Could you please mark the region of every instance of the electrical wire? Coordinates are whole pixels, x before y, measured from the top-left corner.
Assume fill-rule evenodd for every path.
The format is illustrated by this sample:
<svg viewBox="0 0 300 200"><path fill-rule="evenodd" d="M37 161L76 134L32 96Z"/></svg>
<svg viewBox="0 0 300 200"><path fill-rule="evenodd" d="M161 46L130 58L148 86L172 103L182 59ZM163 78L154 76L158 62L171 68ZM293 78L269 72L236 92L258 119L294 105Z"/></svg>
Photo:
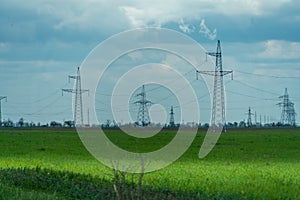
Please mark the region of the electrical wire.
<svg viewBox="0 0 300 200"><path fill-rule="evenodd" d="M293 79L296 78L296 79L300 78L300 76L283 76L267 75L254 73L237 70L234 70L234 72L236 72L249 75L264 77L275 78L289 79Z"/></svg>

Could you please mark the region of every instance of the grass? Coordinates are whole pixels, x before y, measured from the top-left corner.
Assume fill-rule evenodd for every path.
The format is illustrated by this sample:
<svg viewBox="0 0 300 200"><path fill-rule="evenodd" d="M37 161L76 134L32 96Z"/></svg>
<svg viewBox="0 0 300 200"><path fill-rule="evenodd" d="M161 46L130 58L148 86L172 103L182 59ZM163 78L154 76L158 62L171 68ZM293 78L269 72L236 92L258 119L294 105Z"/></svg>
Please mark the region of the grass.
<svg viewBox="0 0 300 200"><path fill-rule="evenodd" d="M21 199L26 200L49 200L56 199L60 198L56 195L54 194L51 195L40 191L27 191L14 186L8 186L1 183L0 184L0 199L2 199L7 200L5 199L13 200L17 200Z"/></svg>
<svg viewBox="0 0 300 200"><path fill-rule="evenodd" d="M198 153L204 137L205 132L199 132L192 145L180 159L171 165L159 171L145 174L143 181L143 191L146 199L262 199L300 199L300 130L254 130L232 131L222 135L215 148L206 158L199 160ZM108 199L117 199L113 186L115 182L113 172L93 158L85 149L75 131L65 130L0 130L0 199L93 199L97 198ZM107 132L108 137L118 145L127 150L134 151L138 148L142 152L157 149L168 143L173 137L176 132L172 131L166 131L152 138L138 140L124 135L117 131L111 130ZM134 198L138 176L127 174L126 178L128 187L132 192L128 196Z"/></svg>

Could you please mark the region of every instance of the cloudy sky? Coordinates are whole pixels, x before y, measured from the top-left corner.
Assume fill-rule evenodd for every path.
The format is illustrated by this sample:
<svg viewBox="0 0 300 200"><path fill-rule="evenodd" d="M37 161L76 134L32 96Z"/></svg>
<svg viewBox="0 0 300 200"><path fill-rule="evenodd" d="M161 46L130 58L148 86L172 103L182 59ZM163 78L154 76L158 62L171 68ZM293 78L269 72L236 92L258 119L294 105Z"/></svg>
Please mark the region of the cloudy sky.
<svg viewBox="0 0 300 200"><path fill-rule="evenodd" d="M270 120L275 121L280 120L280 108L276 105L279 101L278 96L282 95L287 87L291 99L295 104L296 113L300 113L300 94L299 90L300 74L300 3L295 0L247 0L243 1L233 0L214 1L216 0L156 1L124 0L120 1L102 0L88 0L84 1L72 0L62 2L54 0L36 1L0 0L0 78L1 82L0 91L0 96L8 96L8 102L2 101L3 118L17 121L21 116L27 121L47 123L52 120L62 121L72 119L71 94L61 94L61 88L72 88L74 84L68 82L68 75L75 73L78 67L94 47L114 34L134 28L149 27L161 27L175 30L187 35L198 42L207 50L215 51L217 39L221 39L223 55L223 68L234 70L234 79L225 78L224 83L226 87L227 105L227 121L240 121L247 118L246 113L249 106L257 113L257 122L262 115L262 122ZM106 94L99 93L98 97L102 102L107 100ZM209 121L209 114L204 112L203 121ZM203 109L211 107L202 104ZM112 117L108 114L103 119ZM298 123L300 118L297 116Z"/></svg>

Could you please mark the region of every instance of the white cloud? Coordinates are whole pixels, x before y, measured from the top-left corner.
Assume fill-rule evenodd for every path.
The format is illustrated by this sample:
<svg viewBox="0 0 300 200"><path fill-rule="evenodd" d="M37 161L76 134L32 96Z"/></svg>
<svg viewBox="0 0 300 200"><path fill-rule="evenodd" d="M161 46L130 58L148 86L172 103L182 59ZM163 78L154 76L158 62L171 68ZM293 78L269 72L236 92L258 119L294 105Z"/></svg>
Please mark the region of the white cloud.
<svg viewBox="0 0 300 200"><path fill-rule="evenodd" d="M214 0L189 0L183 1L163 0L165 1L157 0L150 1L130 0L115 1L103 0L90 0L82 1L78 0L58 1L52 0L40 1L30 0L24 3L14 0L5 3L7 7L20 9L29 13L37 14L42 18L46 16L54 19L55 23L54 28L58 29L69 28L76 30L93 31L105 31L109 33L131 28L150 26L160 26L168 22L177 22L182 19L191 20L198 20L208 15L224 15L228 16L247 15L249 16L270 14L289 0L279 0L275 1L267 0L247 0L243 1L235 0L224 0L220 1ZM186 26L184 23L179 25L182 30L187 32L192 31L192 27Z"/></svg>
<svg viewBox="0 0 300 200"><path fill-rule="evenodd" d="M214 40L216 38L217 34L217 30L215 28L213 31L208 28L205 23L205 21L203 18L200 23L200 28L199 33L203 34L206 37L211 40Z"/></svg>
<svg viewBox="0 0 300 200"><path fill-rule="evenodd" d="M252 16L257 15L266 15L271 13L281 6L290 0L280 0L276 1L266 0L247 0L243 1L235 0L225 0L221 1L213 0L204 0L200 1L196 0L178 1L165 0L165 1L158 0L150 1L146 1L131 0L127 1L123 1L119 5L120 10L124 12L133 27L137 27L150 25L154 25L159 26L167 22L172 21L180 21L180 19L185 19L189 20L194 19L198 19L208 14L212 15L215 14L223 14L227 16L248 15Z"/></svg>
<svg viewBox="0 0 300 200"><path fill-rule="evenodd" d="M187 24L185 23L183 19L181 19L179 23L179 26L180 30L181 30L185 33L191 33L195 31L195 27L193 25Z"/></svg>
<svg viewBox="0 0 300 200"><path fill-rule="evenodd" d="M300 52L300 43L298 42L293 42L278 40L269 40L263 43L264 49L265 50L258 55L260 58L273 59L271 58L278 59L295 59L299 58Z"/></svg>

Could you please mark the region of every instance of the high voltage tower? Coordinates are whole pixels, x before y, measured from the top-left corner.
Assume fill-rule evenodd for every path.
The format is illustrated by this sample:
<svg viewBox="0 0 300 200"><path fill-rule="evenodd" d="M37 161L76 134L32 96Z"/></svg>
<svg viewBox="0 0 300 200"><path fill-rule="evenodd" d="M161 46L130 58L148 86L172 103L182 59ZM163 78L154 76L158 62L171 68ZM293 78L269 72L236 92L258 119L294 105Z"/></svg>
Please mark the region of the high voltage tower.
<svg viewBox="0 0 300 200"><path fill-rule="evenodd" d="M75 93L74 112L74 122L75 126L82 126L83 124L83 107L82 98L82 94L86 92L89 92L89 90L85 89L81 89L81 79L79 66L77 70L77 75L72 75L68 76L70 82L70 79L75 79L75 89L62 89L62 93L63 92Z"/></svg>
<svg viewBox="0 0 300 200"><path fill-rule="evenodd" d="M254 114L251 112L251 108L249 107L247 114L248 118L247 119L247 126L250 127L252 126L252 121L251 116Z"/></svg>
<svg viewBox="0 0 300 200"><path fill-rule="evenodd" d="M287 90L287 88L285 88L285 92L284 95L279 97L281 100L281 102L276 105L278 105L282 108L281 119L281 123L289 125L294 126L296 125L295 118L296 115L294 107L294 103L293 103L289 100L289 96Z"/></svg>
<svg viewBox="0 0 300 200"><path fill-rule="evenodd" d="M152 102L146 99L146 96L145 87L146 86L142 85L142 91L135 96L140 96L140 98L139 100L134 102L135 104L139 104L139 109L137 118L136 125L143 126L141 127L148 126L150 123L150 119L148 111L148 105L151 105L152 103Z"/></svg>
<svg viewBox="0 0 300 200"><path fill-rule="evenodd" d="M0 96L0 127L2 127L2 114L1 103L4 98L7 102L7 97L5 96Z"/></svg>
<svg viewBox="0 0 300 200"><path fill-rule="evenodd" d="M216 52L209 52L206 54L212 56L216 57L215 66L215 70L213 71L198 71L197 69L197 73L204 74L212 76L214 76L214 83L213 100L212 113L211 122L211 126L219 127L225 125L225 102L224 91L223 76L224 76L233 72L232 70L228 71L224 71L222 67L222 55L220 41L219 39L217 42L217 48Z"/></svg>
<svg viewBox="0 0 300 200"><path fill-rule="evenodd" d="M170 117L170 122L169 123L170 127L175 127L175 123L174 116L173 106L171 106Z"/></svg>

